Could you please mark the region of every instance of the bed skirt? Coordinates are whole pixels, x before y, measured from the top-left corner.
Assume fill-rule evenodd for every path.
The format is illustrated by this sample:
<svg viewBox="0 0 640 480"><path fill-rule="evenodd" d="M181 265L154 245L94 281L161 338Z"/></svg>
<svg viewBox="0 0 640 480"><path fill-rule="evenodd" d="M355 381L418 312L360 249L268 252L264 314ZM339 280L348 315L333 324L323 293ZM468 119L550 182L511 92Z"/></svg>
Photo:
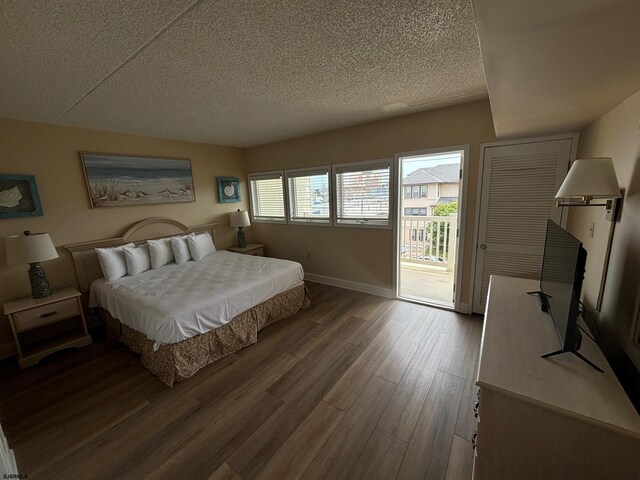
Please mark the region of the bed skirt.
<svg viewBox="0 0 640 480"><path fill-rule="evenodd" d="M154 342L141 333L123 324L111 316L108 311L100 308L100 314L109 329L110 335L123 342L133 351L141 355L142 364L171 388L175 383L193 376L197 371L219 359L257 342L257 333L267 326L294 314L300 309L310 305L309 295L305 285L301 284L277 295L236 316L228 323L216 329L176 343L160 346L155 352L153 348Z"/></svg>

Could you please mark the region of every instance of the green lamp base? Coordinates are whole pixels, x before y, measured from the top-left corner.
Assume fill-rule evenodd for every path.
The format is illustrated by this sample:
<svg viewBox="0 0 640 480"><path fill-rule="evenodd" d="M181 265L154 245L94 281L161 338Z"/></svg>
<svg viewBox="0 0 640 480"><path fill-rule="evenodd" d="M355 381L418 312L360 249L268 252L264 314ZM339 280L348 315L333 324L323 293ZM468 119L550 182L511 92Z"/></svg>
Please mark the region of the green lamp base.
<svg viewBox="0 0 640 480"><path fill-rule="evenodd" d="M243 230L243 227L238 227L238 247L240 248L244 248L247 246L245 234Z"/></svg>
<svg viewBox="0 0 640 480"><path fill-rule="evenodd" d="M31 285L32 295L34 299L50 296L52 293L51 289L44 270L40 263L30 263L29 276Z"/></svg>

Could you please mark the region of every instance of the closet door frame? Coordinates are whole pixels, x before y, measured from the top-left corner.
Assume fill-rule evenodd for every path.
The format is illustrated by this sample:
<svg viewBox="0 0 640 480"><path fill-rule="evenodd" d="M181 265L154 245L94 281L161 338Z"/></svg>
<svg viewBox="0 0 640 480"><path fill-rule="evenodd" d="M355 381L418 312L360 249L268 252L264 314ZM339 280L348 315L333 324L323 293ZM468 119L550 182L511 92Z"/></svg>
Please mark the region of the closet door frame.
<svg viewBox="0 0 640 480"><path fill-rule="evenodd" d="M486 143L480 144L478 176L476 196L474 237L472 255L472 271L470 277L470 308L473 313L485 314L475 310L476 300L476 293L475 284L476 280L479 243L480 226L483 219L481 219L483 188L487 187L484 182L485 158L487 149L495 147L563 140L571 140L571 148L568 169L576 158L578 147L579 137L579 133L564 134L549 136L518 139ZM568 211L567 207L561 207L561 226L566 227L568 216Z"/></svg>

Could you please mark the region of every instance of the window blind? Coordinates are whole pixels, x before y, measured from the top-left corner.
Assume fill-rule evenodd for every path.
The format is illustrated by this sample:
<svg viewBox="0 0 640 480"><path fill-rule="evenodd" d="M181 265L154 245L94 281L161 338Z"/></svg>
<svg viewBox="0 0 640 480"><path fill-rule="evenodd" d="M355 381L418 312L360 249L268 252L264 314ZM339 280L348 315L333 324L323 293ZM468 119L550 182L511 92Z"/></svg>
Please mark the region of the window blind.
<svg viewBox="0 0 640 480"><path fill-rule="evenodd" d="M289 212L289 221L293 223L309 223L330 224L330 208L329 201L330 197L329 178L329 167L319 168L289 171L285 172L288 188Z"/></svg>
<svg viewBox="0 0 640 480"><path fill-rule="evenodd" d="M254 221L281 222L285 222L284 184L282 172L272 172L261 174L251 174L248 176L250 189L252 217Z"/></svg>
<svg viewBox="0 0 640 480"><path fill-rule="evenodd" d="M336 190L336 223L341 224L353 224L390 226L390 188L391 166L390 161L375 162L347 165L339 165L334 167Z"/></svg>

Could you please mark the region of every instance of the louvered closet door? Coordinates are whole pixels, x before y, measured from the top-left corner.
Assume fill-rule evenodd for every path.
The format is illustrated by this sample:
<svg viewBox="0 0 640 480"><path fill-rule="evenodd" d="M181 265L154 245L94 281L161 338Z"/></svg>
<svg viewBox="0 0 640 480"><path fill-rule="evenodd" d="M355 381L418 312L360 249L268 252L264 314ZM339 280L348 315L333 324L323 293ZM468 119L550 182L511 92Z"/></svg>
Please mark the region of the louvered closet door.
<svg viewBox="0 0 640 480"><path fill-rule="evenodd" d="M473 307L473 312L484 313L490 275L498 275L528 278L539 278L543 253L547 219L551 218L559 224L561 219L561 208L555 207L554 197L568 171L573 139L567 139L487 147L484 151L484 163L475 275Z"/></svg>

